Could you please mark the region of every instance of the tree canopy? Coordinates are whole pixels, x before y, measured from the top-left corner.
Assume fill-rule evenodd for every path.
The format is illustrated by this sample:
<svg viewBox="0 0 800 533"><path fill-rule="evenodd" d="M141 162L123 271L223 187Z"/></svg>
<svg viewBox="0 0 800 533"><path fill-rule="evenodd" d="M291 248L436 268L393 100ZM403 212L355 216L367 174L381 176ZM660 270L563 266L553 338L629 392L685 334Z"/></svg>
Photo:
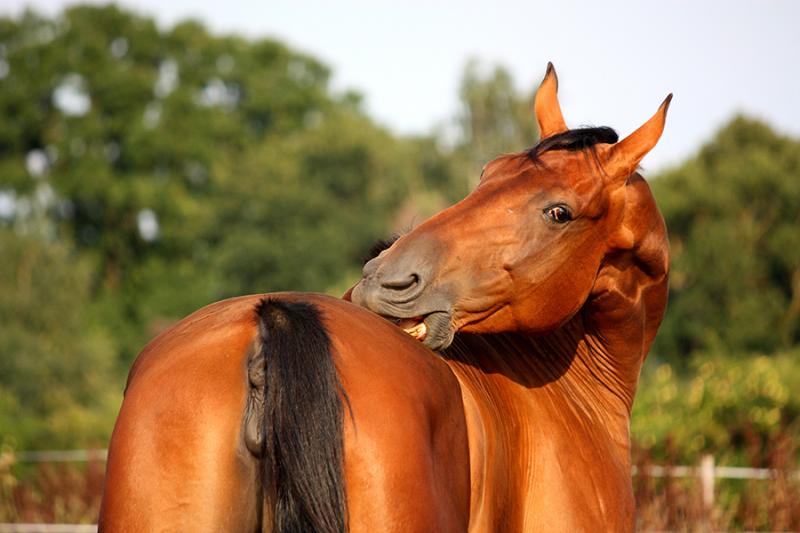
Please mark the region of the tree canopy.
<svg viewBox="0 0 800 533"><path fill-rule="evenodd" d="M330 71L324 64L275 40L210 34L200 22L188 21L160 29L152 19L112 6L73 6L52 19L29 11L15 18L0 18L0 329L0 440L22 447L70 447L106 441L130 362L148 339L179 318L212 301L239 294L283 290L324 291L339 295L358 277L362 256L375 239L402 229L462 197L476 183L482 165L500 153L525 149L537 141L531 93L519 90L502 66L484 69L471 62L464 70L454 136L400 137L376 124L363 110L356 92L336 93L329 85ZM762 369L773 352L796 353L800 330L800 141L779 134L757 120L736 116L690 159L658 176L647 175L668 224L673 259L669 310L654 347L653 360L691 373L722 354L759 361L740 365L763 370L766 421L779 415L796 419L796 405L789 400L770 396L775 376L787 391L797 379ZM659 393L694 384L664 370L644 380ZM709 404L705 412L710 420L729 412L729 405ZM640 434L660 439L666 426L644 426ZM708 390L723 390L733 378L721 380ZM655 405L645 386L641 405ZM783 355L780 369L791 368ZM707 443L726 439L709 435Z"/></svg>
<svg viewBox="0 0 800 533"><path fill-rule="evenodd" d="M8 434L8 417L26 397L30 421L39 417L38 427L17 434L24 444L49 438L47 416L102 398L93 387L103 385L118 398L124 374L137 351L158 331L202 305L233 295L281 290L343 291L358 274L362 255L376 238L389 234L407 197L427 198L431 211L450 198L458 167L433 138L399 138L377 125L362 111L357 93L336 94L328 85L329 69L316 60L273 40L211 35L199 22L188 21L160 30L152 20L112 6L73 6L52 19L28 11L17 18L0 19L0 219L3 254L2 336L0 343L4 372L0 372L0 433ZM61 380L59 401L46 400L51 383ZM97 437L97 431L72 443Z"/></svg>
<svg viewBox="0 0 800 533"><path fill-rule="evenodd" d="M656 351L665 357L681 359L698 350L735 353L768 352L791 347L800 342L800 177L800 141L779 135L762 122L739 116L723 127L694 157L651 181L659 205L665 217L670 236L672 259L669 309L656 342Z"/></svg>

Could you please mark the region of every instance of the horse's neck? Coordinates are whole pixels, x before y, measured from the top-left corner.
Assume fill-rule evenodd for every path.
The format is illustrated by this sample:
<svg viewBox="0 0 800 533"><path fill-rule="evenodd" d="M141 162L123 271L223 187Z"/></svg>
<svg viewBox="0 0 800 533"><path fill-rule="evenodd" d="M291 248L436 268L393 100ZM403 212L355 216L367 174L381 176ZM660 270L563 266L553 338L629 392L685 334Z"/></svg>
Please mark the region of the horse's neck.
<svg viewBox="0 0 800 533"><path fill-rule="evenodd" d="M580 312L596 356L595 360L613 371L607 373L625 396L630 410L641 365L649 350L665 312L668 292L669 250L665 224L647 184L637 173L628 179L623 227L620 247L609 252L603 259L588 300Z"/></svg>
<svg viewBox="0 0 800 533"><path fill-rule="evenodd" d="M445 355L465 385L472 388L494 406L513 401L518 405L507 405L509 412L523 416L532 415L537 418L530 420L517 420L521 424L539 424L542 420L565 421L564 410L568 411L594 435L610 438L627 449L629 415L639 367L627 368L619 363L628 359L610 353L596 333L586 330L583 317L579 314L563 327L544 336L533 336L518 334L476 335L460 334Z"/></svg>
<svg viewBox="0 0 800 533"><path fill-rule="evenodd" d="M633 504L627 496L630 491L629 424L628 385L608 361L598 340L585 331L582 317L578 316L562 328L545 336L533 337L517 334L479 335L460 334L443 355L461 383L469 434L474 488L489 501L495 501L495 492L509 486L517 487L518 492L508 494L510 509L551 509L556 517L568 509L571 502L594 509L598 523L618 523L608 513L626 516ZM503 509L499 514L510 512L526 525L529 518L525 512Z"/></svg>

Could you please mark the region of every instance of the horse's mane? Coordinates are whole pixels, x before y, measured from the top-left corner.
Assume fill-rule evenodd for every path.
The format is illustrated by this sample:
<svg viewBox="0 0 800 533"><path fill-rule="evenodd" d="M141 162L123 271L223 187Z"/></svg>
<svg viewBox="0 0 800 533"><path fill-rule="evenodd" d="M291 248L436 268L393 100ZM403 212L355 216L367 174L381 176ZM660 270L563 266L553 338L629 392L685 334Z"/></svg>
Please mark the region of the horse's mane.
<svg viewBox="0 0 800 533"><path fill-rule="evenodd" d="M395 234L385 239L379 239L372 245L367 253L363 259L363 264L365 264L376 257L382 252L387 249L391 247L394 243L401 235L399 234Z"/></svg>
<svg viewBox="0 0 800 533"><path fill-rule="evenodd" d="M540 156L549 151L559 150L578 151L588 148L592 148L596 145L602 143L616 143L618 140L618 135L612 128L606 127L582 127L580 128L572 129L541 139L537 144L526 151L527 156L533 161L537 161Z"/></svg>

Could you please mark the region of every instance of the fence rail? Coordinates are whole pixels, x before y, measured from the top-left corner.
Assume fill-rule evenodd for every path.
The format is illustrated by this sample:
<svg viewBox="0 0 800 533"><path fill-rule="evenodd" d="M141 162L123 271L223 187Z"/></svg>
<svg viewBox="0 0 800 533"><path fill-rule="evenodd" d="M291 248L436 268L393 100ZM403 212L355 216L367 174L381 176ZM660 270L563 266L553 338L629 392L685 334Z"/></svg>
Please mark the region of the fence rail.
<svg viewBox="0 0 800 533"><path fill-rule="evenodd" d="M29 463L50 462L74 462L103 461L107 460L108 451L105 449L81 449L77 450L57 450L35 451L23 451L11 453L10 456L13 461Z"/></svg>
<svg viewBox="0 0 800 533"><path fill-rule="evenodd" d="M0 533L97 533L97 525L93 524L54 524L32 523L0 523Z"/></svg>
<svg viewBox="0 0 800 533"><path fill-rule="evenodd" d="M695 477L700 479L703 504L705 508L710 510L714 506L715 486L716 479L759 480L769 480L789 475L792 479L800 479L800 470L786 472L775 469L728 466L716 466L713 455L704 455L697 466L678 465L672 466L651 465L644 467L641 473L635 465L632 470L632 476L643 475L650 477ZM8 452L0 453L0 466L16 463L72 462L105 461L108 456L108 449L82 449L80 450L55 450ZM97 525L55 524L0 524L0 533L96 533Z"/></svg>
<svg viewBox="0 0 800 533"><path fill-rule="evenodd" d="M714 477L720 479L743 479L764 480L773 479L786 473L786 471L764 468L723 466L714 466ZM698 466L664 466L652 465L644 468L643 474L652 477L700 477ZM800 471L792 471L788 473L794 478L800 479ZM638 475L638 468L634 466L632 472L633 475Z"/></svg>
<svg viewBox="0 0 800 533"><path fill-rule="evenodd" d="M730 466L718 466L714 464L713 456L704 454L700 464L695 466L681 465L667 466L651 465L644 468L643 474L652 477L702 477L702 470L704 462L710 462L714 478L768 480L787 473L776 469ZM103 461L107 460L108 449L79 449L75 450L54 450L7 452L0 454L0 464L19 462L26 463L53 462L74 462ZM800 470L788 473L795 478L800 479ZM639 475L638 467L633 466L632 475Z"/></svg>

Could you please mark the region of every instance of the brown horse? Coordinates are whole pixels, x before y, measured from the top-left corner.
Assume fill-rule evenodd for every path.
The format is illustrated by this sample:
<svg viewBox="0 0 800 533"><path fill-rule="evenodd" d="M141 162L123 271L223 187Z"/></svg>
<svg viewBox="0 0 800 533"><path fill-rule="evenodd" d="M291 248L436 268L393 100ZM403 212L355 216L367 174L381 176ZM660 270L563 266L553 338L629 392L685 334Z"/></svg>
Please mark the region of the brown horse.
<svg viewBox="0 0 800 533"><path fill-rule="evenodd" d="M543 140L530 150L498 158L487 165L477 188L467 198L415 228L365 265L363 279L344 297L374 312L325 296L295 293L245 297L217 303L193 314L149 344L134 365L111 443L100 525L104 531L626 531L634 528L629 449L629 419L639 371L663 315L667 292L668 252L664 224L645 181L634 170L661 135L670 97L648 122L620 143L610 128L567 130L556 96L557 78L551 65L536 96L535 111ZM409 335L377 314L397 322Z"/></svg>

